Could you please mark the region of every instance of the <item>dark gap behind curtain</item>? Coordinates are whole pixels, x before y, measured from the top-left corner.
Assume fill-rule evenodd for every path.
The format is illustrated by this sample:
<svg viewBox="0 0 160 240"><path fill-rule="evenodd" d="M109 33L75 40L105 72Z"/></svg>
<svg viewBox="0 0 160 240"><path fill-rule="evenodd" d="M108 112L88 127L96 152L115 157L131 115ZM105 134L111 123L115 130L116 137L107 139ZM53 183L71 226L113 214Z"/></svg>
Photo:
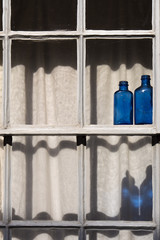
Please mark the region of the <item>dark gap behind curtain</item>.
<svg viewBox="0 0 160 240"><path fill-rule="evenodd" d="M100 1L94 0L87 0L87 4L86 5L87 9L86 20L86 28L88 29L92 29L99 30L97 29L110 30L127 30L131 29L134 30L138 30L142 29L145 30L152 29L152 1L150 0L98 0Z"/></svg>
<svg viewBox="0 0 160 240"><path fill-rule="evenodd" d="M144 68L152 69L152 40L150 39L137 39L109 40L103 40L98 39L100 40L87 40L87 58L86 65L96 65L96 66L104 64L109 65L112 70L114 71L118 70L121 64L125 64L126 65L126 69L130 69L137 63L141 64Z"/></svg>
<svg viewBox="0 0 160 240"><path fill-rule="evenodd" d="M77 6L77 1L75 0L44 0L12 0L11 3L11 29L16 31L20 30L29 31L29 30L34 31L40 31L63 30L76 30Z"/></svg>

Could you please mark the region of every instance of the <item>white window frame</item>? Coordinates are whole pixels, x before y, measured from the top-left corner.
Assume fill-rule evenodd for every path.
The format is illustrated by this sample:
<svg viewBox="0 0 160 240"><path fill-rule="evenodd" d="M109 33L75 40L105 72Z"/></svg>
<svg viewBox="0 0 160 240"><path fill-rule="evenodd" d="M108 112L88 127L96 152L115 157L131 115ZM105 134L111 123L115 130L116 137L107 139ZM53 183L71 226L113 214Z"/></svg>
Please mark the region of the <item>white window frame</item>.
<svg viewBox="0 0 160 240"><path fill-rule="evenodd" d="M35 31L11 31L11 0L3 0L3 30L0 34L0 39L3 43L3 116L3 126L0 130L0 136L33 135L86 135L148 135L157 137L160 132L160 94L159 96L160 85L160 12L159 0L152 0L152 22L153 30L116 30L112 31L96 30L85 30L85 8L86 4L85 0L78 0L77 15L77 31L45 31L41 32ZM85 93L84 89L85 83L85 72L86 50L86 39L96 39L94 38L106 39L110 38L117 39L117 38L124 39L136 39L151 38L153 41L153 75L154 97L153 101L154 109L154 121L153 125L147 126L101 126L94 125L90 126L85 126ZM20 39L25 40L32 40L65 39L77 39L77 56L78 78L78 104L79 114L78 112L79 127L56 127L56 128L40 126L9 126L9 121L10 115L9 111L10 89L11 55L11 41ZM55 228L59 227L68 228L79 228L79 240L84 240L86 229L102 229L100 228L119 230L123 229L130 230L154 230L154 239L156 240L160 239L160 165L159 161L160 155L159 143L154 146L153 167L153 188L154 192L153 217L153 221L85 221L85 210L84 171L85 146L82 145L78 146L79 166L79 208L78 221L62 221L58 222L52 221L12 221L11 210L11 180L10 176L11 170L11 146L6 143L5 150L4 192L3 211L3 221L0 222L0 228L4 228L4 240L10 240L10 229L16 227L34 227Z"/></svg>

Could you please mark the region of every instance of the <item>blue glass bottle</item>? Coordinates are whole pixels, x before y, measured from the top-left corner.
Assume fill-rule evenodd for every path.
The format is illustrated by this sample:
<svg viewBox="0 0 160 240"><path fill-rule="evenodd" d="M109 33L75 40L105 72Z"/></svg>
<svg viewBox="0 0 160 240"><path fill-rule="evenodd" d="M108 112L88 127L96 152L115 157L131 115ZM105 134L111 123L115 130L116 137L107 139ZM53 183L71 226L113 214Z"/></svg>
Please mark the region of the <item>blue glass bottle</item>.
<svg viewBox="0 0 160 240"><path fill-rule="evenodd" d="M119 90L114 93L114 124L117 125L133 124L133 96L132 92L128 90L128 82L126 81L120 81L119 84Z"/></svg>
<svg viewBox="0 0 160 240"><path fill-rule="evenodd" d="M141 86L135 90L134 96L135 112L135 124L152 124L152 104L153 106L152 99L152 87L150 84L150 76L148 75L142 75L141 80Z"/></svg>

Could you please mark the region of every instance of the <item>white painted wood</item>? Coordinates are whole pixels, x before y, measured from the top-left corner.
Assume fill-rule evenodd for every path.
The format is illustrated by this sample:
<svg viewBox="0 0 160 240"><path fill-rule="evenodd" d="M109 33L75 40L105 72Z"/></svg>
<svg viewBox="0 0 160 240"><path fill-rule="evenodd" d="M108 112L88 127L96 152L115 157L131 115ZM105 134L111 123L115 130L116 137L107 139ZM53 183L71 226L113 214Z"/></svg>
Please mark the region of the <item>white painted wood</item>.
<svg viewBox="0 0 160 240"><path fill-rule="evenodd" d="M160 212L160 178L160 163L159 159L160 153L160 144L158 144L154 146L153 157L153 191L153 219L156 223L157 224L156 231L154 233L154 238L155 240L160 239L160 220L159 216Z"/></svg>
<svg viewBox="0 0 160 240"><path fill-rule="evenodd" d="M11 2L10 1L12 0L3 0L3 12L2 10L3 15L2 18L3 30L5 33L6 35L10 30L10 25L11 17L11 13L10 6Z"/></svg>
<svg viewBox="0 0 160 240"><path fill-rule="evenodd" d="M157 130L160 134L160 66L159 68L160 64L160 16L159 18L160 11L159 7L160 9L159 1L157 0L156 3L156 15L155 19L156 23L155 25L156 35L154 43L154 57L153 61L154 77L155 86L154 91L154 107L155 105L154 113L154 117L155 123L157 127Z"/></svg>
<svg viewBox="0 0 160 240"><path fill-rule="evenodd" d="M82 144L79 146L77 146L78 154L78 159L79 163L78 167L79 179L79 208L78 221L83 225L85 217L84 206L84 150L85 152L84 147Z"/></svg>
<svg viewBox="0 0 160 240"><path fill-rule="evenodd" d="M114 31L108 30L110 31L104 30L83 30L82 27L78 27L80 28L76 31L59 31L61 30L55 31L12 31L8 32L8 36L11 38L24 38L29 37L27 38L34 37L38 37L42 38L46 37L47 38L59 36L70 36L74 37L78 36L83 35L83 37L96 36L130 36L130 37L134 36L149 37L153 37L155 36L155 32L152 30L112 30Z"/></svg>
<svg viewBox="0 0 160 240"><path fill-rule="evenodd" d="M83 227L87 229L98 229L106 227L104 228L107 229L113 229L118 230L122 229L141 230L155 230L156 226L156 223L148 221L87 221L82 225L80 222L76 221L55 221L45 220L47 221L39 220L30 220L32 221L27 220L23 221L16 220L9 222L7 225L9 228L18 227L69 227L78 228ZM3 222L0 222L0 226L2 227L6 225Z"/></svg>
<svg viewBox="0 0 160 240"><path fill-rule="evenodd" d="M21 221L15 220L10 222L6 225L11 228L16 227L42 227L40 228L47 227L57 227L76 228L80 228L82 224L77 221L55 221L45 220L47 221L39 220L35 220L37 221L33 220L29 221L30 220ZM2 225L3 226L4 226L3 222Z"/></svg>
<svg viewBox="0 0 160 240"><path fill-rule="evenodd" d="M80 37L77 42L78 47L77 50L77 56L78 54L77 58L78 72L78 121L81 127L83 127L84 123L83 118L83 111L84 113L83 106L83 70L84 72L83 65L83 39L80 35Z"/></svg>
<svg viewBox="0 0 160 240"><path fill-rule="evenodd" d="M7 135L76 135L80 134L87 135L96 135L94 134L101 135L152 135L157 133L157 132L156 128L149 125L141 126L130 126L130 127L125 125L123 126L96 126L80 127L73 127L69 126L63 127L42 126L44 127L38 126L29 126L25 125L27 126L21 126L9 128L0 129L0 136Z"/></svg>
<svg viewBox="0 0 160 240"><path fill-rule="evenodd" d="M160 93L159 95L160 87L160 36L160 1L158 0L153 0L153 6L152 11L153 17L152 22L153 20L153 27L155 31L155 38L153 41L153 80L154 84L153 99L153 119L157 129L157 133L160 133ZM153 218L157 225L156 230L154 233L154 240L160 239L160 160L160 145L158 144L154 146L153 165L153 214Z"/></svg>
<svg viewBox="0 0 160 240"><path fill-rule="evenodd" d="M9 146L8 143L5 147L5 166L4 183L4 194L3 199L3 220L5 224L8 224L9 221L11 221L11 194L10 196L11 188L11 164L10 160L11 150L11 146Z"/></svg>
<svg viewBox="0 0 160 240"><path fill-rule="evenodd" d="M105 227L105 229L113 229L117 230L122 229L141 230L154 230L156 227L156 223L148 221L87 221L84 225L85 228L100 228Z"/></svg>
<svg viewBox="0 0 160 240"><path fill-rule="evenodd" d="M131 37L133 36L150 37L154 37L155 33L153 30L112 30L114 31L110 30L87 30L82 34L86 37L93 36L112 36L110 37L115 36L127 36Z"/></svg>
<svg viewBox="0 0 160 240"><path fill-rule="evenodd" d="M9 120L9 89L10 83L9 85L10 79L10 74L11 64L10 60L11 58L11 41L7 38L9 37L5 37L3 44L3 70L4 68L3 75L3 126L6 128L8 126Z"/></svg>

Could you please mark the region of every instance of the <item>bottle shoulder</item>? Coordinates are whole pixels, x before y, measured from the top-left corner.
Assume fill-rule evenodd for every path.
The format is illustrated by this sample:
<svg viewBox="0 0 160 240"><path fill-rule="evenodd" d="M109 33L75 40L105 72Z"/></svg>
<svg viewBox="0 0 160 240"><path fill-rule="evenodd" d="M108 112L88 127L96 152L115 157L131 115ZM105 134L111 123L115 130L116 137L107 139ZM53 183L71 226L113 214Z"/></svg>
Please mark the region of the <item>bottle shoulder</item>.
<svg viewBox="0 0 160 240"><path fill-rule="evenodd" d="M131 91L127 90L123 91L125 90L119 90L117 91L113 94L118 95L125 95L123 94L128 95L133 95L133 93Z"/></svg>
<svg viewBox="0 0 160 240"><path fill-rule="evenodd" d="M136 90L135 88L135 93L142 92L151 92L153 88L152 86L142 86L138 87Z"/></svg>

